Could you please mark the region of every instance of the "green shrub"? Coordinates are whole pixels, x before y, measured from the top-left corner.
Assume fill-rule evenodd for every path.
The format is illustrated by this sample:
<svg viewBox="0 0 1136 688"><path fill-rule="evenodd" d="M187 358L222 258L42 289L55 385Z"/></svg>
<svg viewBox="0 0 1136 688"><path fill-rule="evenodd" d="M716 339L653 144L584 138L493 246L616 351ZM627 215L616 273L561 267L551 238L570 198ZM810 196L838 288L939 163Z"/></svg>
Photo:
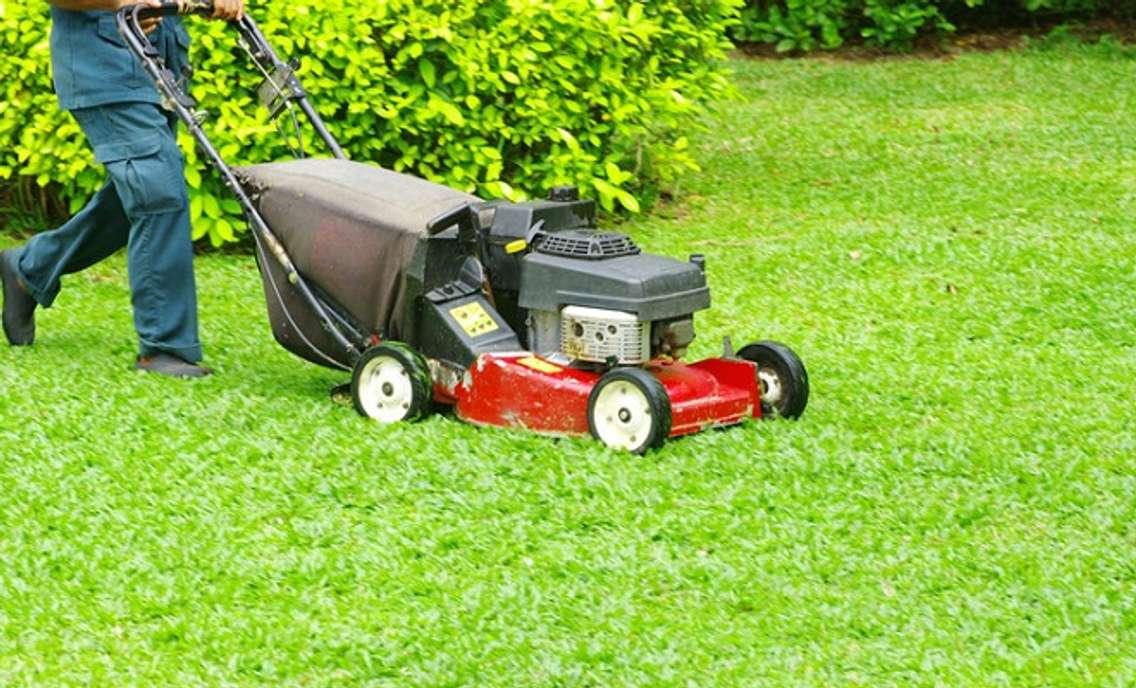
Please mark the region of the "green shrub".
<svg viewBox="0 0 1136 688"><path fill-rule="evenodd" d="M735 32L735 38L743 41L773 44L781 52L836 48L842 45L848 36L857 35L870 44L899 47L909 46L916 36L927 29L950 30L949 24L933 0L760 0L747 4L742 13L742 20Z"/></svg>
<svg viewBox="0 0 1136 688"><path fill-rule="evenodd" d="M848 30L851 17L850 8L853 0L784 0L784 2L750 2L743 8L740 22L734 32L735 39L746 42L774 44L779 52L798 51L809 51L819 48L831 49L841 45Z"/></svg>
<svg viewBox="0 0 1136 688"><path fill-rule="evenodd" d="M576 184L610 210L636 210L681 170L694 166L685 136L697 121L701 106L727 89L721 60L730 43L724 38L743 0L664 0L649 3L621 0L297 0L287 3L256 3L251 10L281 55L302 58L301 76L318 108L351 157L410 172L486 196L515 198L561 184ZM0 148L0 183L56 185L74 210L104 179L72 119L58 111L50 85L46 3L0 2L0 89L0 141L13 142ZM213 116L206 127L227 160L237 163L278 159L290 155L287 146L262 114L253 116L256 79L246 59L233 58L235 42L220 23L191 19L186 21L194 35L195 95ZM233 240L243 227L235 204L187 141L188 175L196 233L218 244ZM319 148L309 137L306 148Z"/></svg>
<svg viewBox="0 0 1136 688"><path fill-rule="evenodd" d="M739 41L772 44L781 52L837 48L850 38L863 39L867 44L893 48L908 48L920 34L954 32L956 24L1015 24L1029 18L1079 18L1097 15L1131 16L1135 8L1129 0L749 0L741 12L741 20L732 33Z"/></svg>

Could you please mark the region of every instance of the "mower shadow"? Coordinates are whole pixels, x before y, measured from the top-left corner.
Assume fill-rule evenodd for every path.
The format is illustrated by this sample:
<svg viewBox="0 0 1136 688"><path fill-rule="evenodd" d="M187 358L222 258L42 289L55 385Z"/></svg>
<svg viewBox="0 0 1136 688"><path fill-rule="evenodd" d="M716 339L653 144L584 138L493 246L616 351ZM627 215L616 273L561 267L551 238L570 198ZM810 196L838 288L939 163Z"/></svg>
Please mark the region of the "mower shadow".
<svg viewBox="0 0 1136 688"><path fill-rule="evenodd" d="M277 397L331 404L331 390L339 386L350 383L350 372L327 369L309 364L297 365L297 360L286 355L261 357L254 365L232 365L218 371L225 379L225 386L235 391L252 396L262 396L267 393Z"/></svg>

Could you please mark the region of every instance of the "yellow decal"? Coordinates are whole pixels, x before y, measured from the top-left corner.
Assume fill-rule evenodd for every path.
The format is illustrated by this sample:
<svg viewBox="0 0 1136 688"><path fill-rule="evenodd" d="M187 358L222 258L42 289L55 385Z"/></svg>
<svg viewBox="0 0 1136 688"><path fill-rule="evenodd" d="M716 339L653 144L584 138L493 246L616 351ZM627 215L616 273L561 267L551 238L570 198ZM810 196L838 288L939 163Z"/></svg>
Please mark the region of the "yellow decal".
<svg viewBox="0 0 1136 688"><path fill-rule="evenodd" d="M449 310L450 313L455 319L464 332L471 337L477 337L498 330L499 327L492 317L479 302L475 301Z"/></svg>
<svg viewBox="0 0 1136 688"><path fill-rule="evenodd" d="M523 251L528 247L527 243L523 238L506 244L505 248L506 254L514 254Z"/></svg>
<svg viewBox="0 0 1136 688"><path fill-rule="evenodd" d="M522 359L518 359L517 363L535 370L548 374L553 374L562 372L562 368L538 358L530 356Z"/></svg>

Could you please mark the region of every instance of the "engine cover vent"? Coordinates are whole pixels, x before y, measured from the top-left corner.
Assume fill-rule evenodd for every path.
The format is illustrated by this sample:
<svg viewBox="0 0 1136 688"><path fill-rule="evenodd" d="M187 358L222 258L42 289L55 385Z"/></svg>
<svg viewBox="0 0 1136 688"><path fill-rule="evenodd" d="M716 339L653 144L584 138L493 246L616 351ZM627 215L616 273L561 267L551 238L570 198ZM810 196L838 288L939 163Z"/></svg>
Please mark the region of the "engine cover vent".
<svg viewBox="0 0 1136 688"><path fill-rule="evenodd" d="M570 230L561 232L542 234L535 245L535 250L544 254L574 258L594 260L639 254L640 250L630 237L618 233Z"/></svg>
<svg viewBox="0 0 1136 688"><path fill-rule="evenodd" d="M564 354L575 360L598 362L613 362L621 364L641 364L650 359L650 323L640 321L631 313L575 306L568 306L561 310L561 349Z"/></svg>

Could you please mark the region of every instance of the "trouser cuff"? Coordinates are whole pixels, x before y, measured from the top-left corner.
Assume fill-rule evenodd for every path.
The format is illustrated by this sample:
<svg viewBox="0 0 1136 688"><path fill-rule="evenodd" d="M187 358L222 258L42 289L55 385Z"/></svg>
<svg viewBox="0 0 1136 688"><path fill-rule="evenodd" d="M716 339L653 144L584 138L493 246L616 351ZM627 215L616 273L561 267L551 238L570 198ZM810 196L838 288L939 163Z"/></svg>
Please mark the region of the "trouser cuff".
<svg viewBox="0 0 1136 688"><path fill-rule="evenodd" d="M152 343L144 340L140 340L139 350L142 357L149 357L161 353L171 354L189 363L197 364L203 360L202 347L198 344L194 345L182 346Z"/></svg>

